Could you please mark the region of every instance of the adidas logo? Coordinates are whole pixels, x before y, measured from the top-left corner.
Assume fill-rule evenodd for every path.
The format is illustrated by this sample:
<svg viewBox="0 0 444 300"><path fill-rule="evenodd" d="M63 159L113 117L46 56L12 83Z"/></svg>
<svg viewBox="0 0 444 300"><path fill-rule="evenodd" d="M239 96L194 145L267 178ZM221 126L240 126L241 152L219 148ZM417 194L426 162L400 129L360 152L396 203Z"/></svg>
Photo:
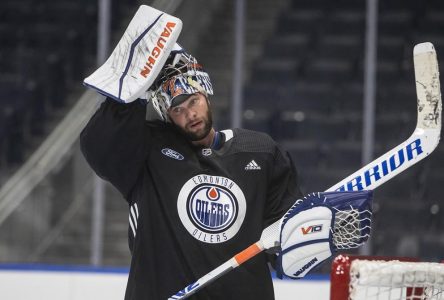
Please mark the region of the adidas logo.
<svg viewBox="0 0 444 300"><path fill-rule="evenodd" d="M247 164L245 168L245 170L261 170L261 167L253 160Z"/></svg>

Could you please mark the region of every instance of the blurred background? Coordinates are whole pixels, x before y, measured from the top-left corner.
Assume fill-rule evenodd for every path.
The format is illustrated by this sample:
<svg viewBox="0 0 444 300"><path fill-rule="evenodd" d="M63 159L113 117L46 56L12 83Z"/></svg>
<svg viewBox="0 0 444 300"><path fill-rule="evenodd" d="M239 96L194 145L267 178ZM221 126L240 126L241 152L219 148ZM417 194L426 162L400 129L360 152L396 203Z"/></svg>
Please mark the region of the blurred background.
<svg viewBox="0 0 444 300"><path fill-rule="evenodd" d="M99 1L1 0L0 9L0 264L7 263L128 267L130 260L127 242L128 210L126 203L114 188L97 180L79 152L78 135L101 99L82 86L82 82L112 51L139 5L147 4L181 18L185 26L178 41L201 62L210 75L215 91L212 101L216 129L241 127L267 132L290 152L299 172L303 192L323 191L410 136L416 124L416 99L412 52L416 43L428 41L434 44L440 59L444 61L444 1L440 0L289 0L235 0L141 1L135 0ZM417 257L425 261L444 260L444 199L441 186L444 182L444 146L441 145L426 159L375 191L373 236L365 254ZM328 265L316 272L327 274Z"/></svg>

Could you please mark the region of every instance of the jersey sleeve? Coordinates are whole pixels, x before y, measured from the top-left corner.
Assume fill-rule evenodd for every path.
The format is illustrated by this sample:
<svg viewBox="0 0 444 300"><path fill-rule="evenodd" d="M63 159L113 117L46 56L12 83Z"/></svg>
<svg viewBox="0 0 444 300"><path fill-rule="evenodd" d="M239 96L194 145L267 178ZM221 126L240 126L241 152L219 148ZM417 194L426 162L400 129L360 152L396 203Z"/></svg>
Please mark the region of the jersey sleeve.
<svg viewBox="0 0 444 300"><path fill-rule="evenodd" d="M145 125L145 106L137 101L127 104L121 104L107 98L101 105L81 133L80 138L80 142L81 150L87 161L98 176L114 185L123 195L127 199L132 188L135 184L142 169L149 150L148 147L149 127Z"/></svg>
<svg viewBox="0 0 444 300"><path fill-rule="evenodd" d="M272 165L270 179L268 183L268 187L267 200L265 210L265 222L264 227L268 226L283 216L288 209L293 205L295 201L303 196L299 188L297 172L291 159L288 153L284 151L276 144Z"/></svg>

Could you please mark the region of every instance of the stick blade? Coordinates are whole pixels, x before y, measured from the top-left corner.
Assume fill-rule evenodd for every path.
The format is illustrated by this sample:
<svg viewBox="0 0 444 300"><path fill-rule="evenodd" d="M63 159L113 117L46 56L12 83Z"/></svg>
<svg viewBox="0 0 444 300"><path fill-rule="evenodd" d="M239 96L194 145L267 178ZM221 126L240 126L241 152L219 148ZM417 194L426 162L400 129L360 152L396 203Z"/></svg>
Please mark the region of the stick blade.
<svg viewBox="0 0 444 300"><path fill-rule="evenodd" d="M441 130L441 113L442 107L438 64L436 52L433 44L429 42L425 42L416 45L413 50L414 58L415 77L418 106L418 119L417 128L422 129L430 129Z"/></svg>

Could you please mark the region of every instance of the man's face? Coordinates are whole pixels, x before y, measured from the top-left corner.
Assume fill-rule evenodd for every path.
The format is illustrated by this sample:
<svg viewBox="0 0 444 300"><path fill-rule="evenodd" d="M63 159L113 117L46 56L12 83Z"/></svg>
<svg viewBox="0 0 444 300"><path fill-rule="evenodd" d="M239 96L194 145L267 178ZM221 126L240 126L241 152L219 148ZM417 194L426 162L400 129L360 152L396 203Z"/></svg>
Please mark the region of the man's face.
<svg viewBox="0 0 444 300"><path fill-rule="evenodd" d="M206 137L212 129L212 114L206 98L202 93L196 93L191 95L182 103L169 109L168 114L172 122L192 141L199 141Z"/></svg>

